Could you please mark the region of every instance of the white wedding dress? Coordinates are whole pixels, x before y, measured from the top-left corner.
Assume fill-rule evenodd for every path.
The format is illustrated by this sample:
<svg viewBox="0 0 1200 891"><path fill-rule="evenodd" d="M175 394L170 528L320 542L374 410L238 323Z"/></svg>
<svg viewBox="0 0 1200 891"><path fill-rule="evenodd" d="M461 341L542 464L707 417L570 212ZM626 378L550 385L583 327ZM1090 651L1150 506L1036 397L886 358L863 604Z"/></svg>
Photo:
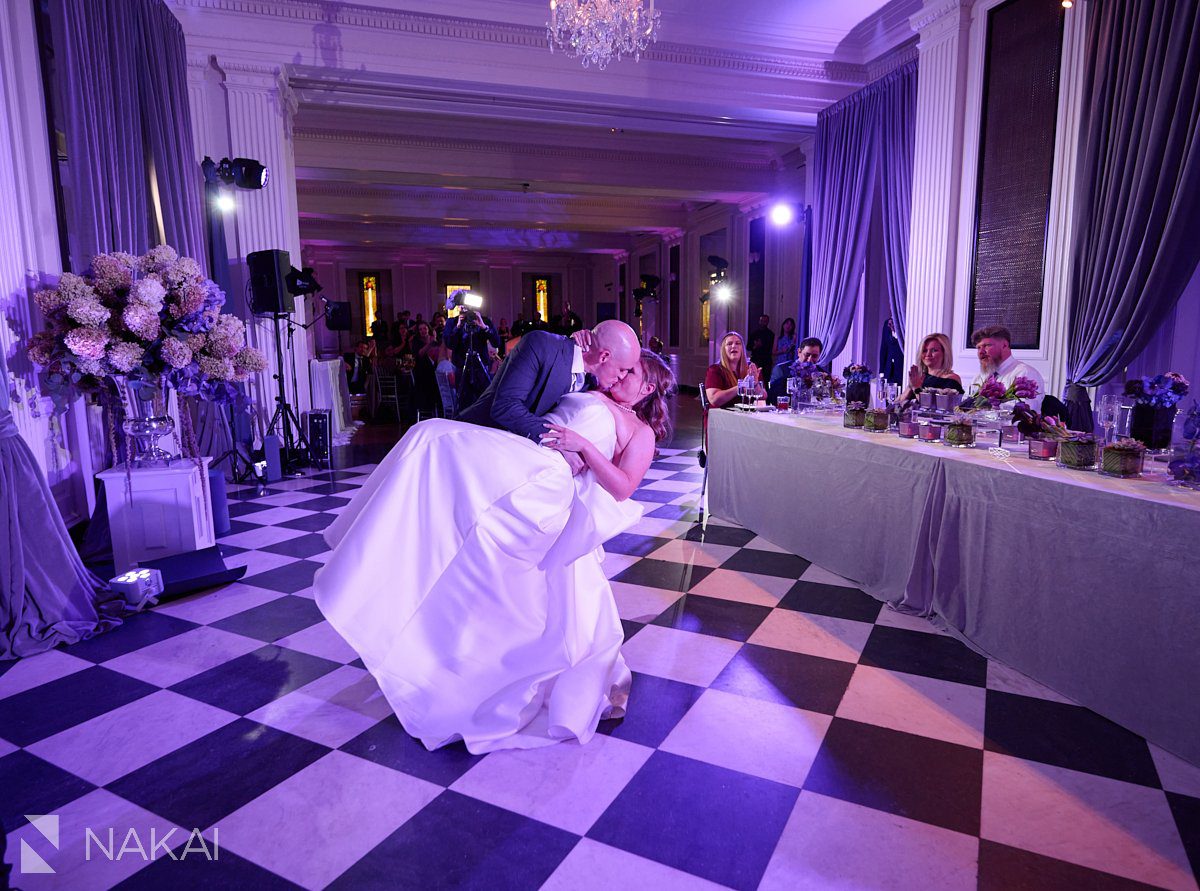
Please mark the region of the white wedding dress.
<svg viewBox="0 0 1200 891"><path fill-rule="evenodd" d="M616 502L587 471L573 479L562 455L508 432L447 420L429 420L414 426L388 455L325 534L334 552L314 579L315 600L332 626L360 654L406 731L432 749L461 738L472 753L549 745L565 739L590 740L601 717L622 715L631 678L620 651L624 636L611 589L602 569L602 544L641 518L637 502ZM593 394L570 394L546 417L581 433L611 457L616 439L614 416Z"/></svg>

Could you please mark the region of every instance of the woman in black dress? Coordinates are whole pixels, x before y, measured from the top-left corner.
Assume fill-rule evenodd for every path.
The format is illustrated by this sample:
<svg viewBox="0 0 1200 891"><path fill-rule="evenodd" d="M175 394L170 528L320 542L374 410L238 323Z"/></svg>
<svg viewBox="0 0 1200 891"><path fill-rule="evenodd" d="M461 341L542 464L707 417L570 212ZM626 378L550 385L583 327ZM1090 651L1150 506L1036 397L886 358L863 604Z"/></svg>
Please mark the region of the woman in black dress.
<svg viewBox="0 0 1200 891"><path fill-rule="evenodd" d="M951 389L963 394L964 390L961 379L952 369L952 348L948 336L939 332L925 336L921 344L918 364L910 367L908 377L909 386L901 398L905 401L912 399L924 389Z"/></svg>

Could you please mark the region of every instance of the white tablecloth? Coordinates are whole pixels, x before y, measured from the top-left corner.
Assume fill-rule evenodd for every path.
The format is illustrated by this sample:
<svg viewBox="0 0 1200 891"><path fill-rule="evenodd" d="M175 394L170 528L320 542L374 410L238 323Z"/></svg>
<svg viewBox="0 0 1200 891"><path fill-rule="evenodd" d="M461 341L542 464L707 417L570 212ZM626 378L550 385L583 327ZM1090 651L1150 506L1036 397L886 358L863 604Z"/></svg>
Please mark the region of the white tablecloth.
<svg viewBox="0 0 1200 891"><path fill-rule="evenodd" d="M862 584L867 592L904 610L936 614L974 646L1067 696L1191 760L1200 763L1200 712L1193 694L1200 663L1200 493L1169 487L1161 479L1118 480L1018 457L1000 462L984 448L966 450L841 427L841 418L712 411L709 419L710 507L715 516L731 519L804 558Z"/></svg>
<svg viewBox="0 0 1200 891"><path fill-rule="evenodd" d="M345 433L353 428L349 393L343 364L340 359L317 360L312 359L309 367L312 407L316 409L331 409L334 436Z"/></svg>

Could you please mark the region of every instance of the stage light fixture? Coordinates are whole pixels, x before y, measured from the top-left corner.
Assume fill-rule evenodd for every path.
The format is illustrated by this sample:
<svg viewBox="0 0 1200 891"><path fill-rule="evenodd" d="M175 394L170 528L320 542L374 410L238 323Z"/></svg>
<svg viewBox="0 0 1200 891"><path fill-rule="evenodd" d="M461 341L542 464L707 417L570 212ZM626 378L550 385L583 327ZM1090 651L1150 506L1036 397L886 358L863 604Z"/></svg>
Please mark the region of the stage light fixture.
<svg viewBox="0 0 1200 891"><path fill-rule="evenodd" d="M285 278L285 285L289 293L295 296L300 296L319 292L324 290L316 278L311 267L304 267L301 271L292 266Z"/></svg>
<svg viewBox="0 0 1200 891"><path fill-rule="evenodd" d="M730 299L733 293L732 288L727 282L722 281L713 286L712 293L715 298L722 301Z"/></svg>
<svg viewBox="0 0 1200 891"><path fill-rule="evenodd" d="M130 606L137 608L156 603L156 598L165 588L160 570L140 567L128 571L110 580L110 587L121 595Z"/></svg>
<svg viewBox="0 0 1200 891"><path fill-rule="evenodd" d="M774 205L770 211L770 218L772 223L777 226L786 226L792 223L795 218L795 214L791 205L782 202Z"/></svg>
<svg viewBox="0 0 1200 891"><path fill-rule="evenodd" d="M233 185L239 188L251 190L263 189L268 182L270 174L269 168L254 159L245 158L223 159L217 164L209 157L204 157L201 166L207 183Z"/></svg>
<svg viewBox="0 0 1200 891"><path fill-rule="evenodd" d="M234 211L236 207L233 197L227 194L219 194L216 198L214 202L216 208L223 213L228 213Z"/></svg>

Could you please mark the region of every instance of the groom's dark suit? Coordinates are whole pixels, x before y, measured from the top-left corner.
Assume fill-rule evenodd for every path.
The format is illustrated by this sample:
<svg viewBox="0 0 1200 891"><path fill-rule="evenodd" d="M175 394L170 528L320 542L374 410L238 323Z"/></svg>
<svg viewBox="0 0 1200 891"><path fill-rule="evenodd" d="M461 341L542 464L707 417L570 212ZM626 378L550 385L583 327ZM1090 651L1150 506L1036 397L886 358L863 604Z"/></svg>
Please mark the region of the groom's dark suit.
<svg viewBox="0 0 1200 891"><path fill-rule="evenodd" d="M545 430L545 421L540 417L551 409L573 385L572 367L575 345L572 339L540 330L533 330L523 336L515 349L507 356L493 380L477 401L457 416L459 420L484 426L506 429L537 442Z"/></svg>

